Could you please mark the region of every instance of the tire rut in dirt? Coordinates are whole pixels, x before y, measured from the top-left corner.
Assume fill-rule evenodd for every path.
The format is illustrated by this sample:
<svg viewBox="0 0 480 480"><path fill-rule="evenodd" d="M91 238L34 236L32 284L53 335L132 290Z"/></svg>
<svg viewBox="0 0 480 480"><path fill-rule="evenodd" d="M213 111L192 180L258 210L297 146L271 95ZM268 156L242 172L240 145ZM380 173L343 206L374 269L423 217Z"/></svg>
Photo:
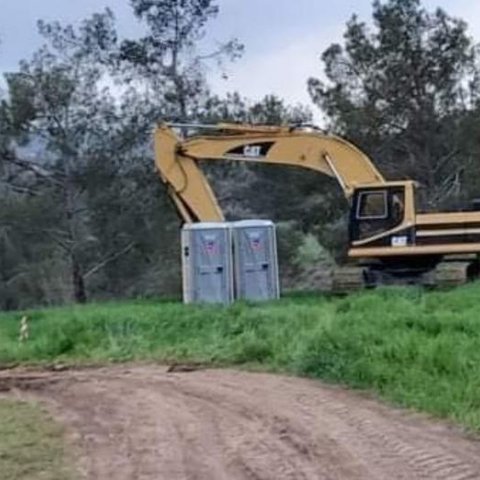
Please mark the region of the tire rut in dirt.
<svg viewBox="0 0 480 480"><path fill-rule="evenodd" d="M0 385L8 385L9 395L40 399L65 424L78 454L78 465L81 476L86 479L199 480L231 479L236 480L382 480L386 479L399 480L467 480L480 479L480 444L444 423L430 421L421 416L389 408L361 395L307 380L269 375L217 370L176 373L167 373L165 368L153 366L113 367L85 371L43 372L37 376L10 371L0 377Z"/></svg>

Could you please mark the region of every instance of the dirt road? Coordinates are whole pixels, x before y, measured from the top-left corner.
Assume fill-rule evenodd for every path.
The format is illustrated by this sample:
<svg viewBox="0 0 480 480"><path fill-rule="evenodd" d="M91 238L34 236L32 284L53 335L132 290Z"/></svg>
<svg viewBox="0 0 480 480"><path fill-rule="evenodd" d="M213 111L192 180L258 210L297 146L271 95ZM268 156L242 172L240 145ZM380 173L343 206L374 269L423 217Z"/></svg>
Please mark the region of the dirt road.
<svg viewBox="0 0 480 480"><path fill-rule="evenodd" d="M391 409L357 394L311 381L270 375L220 370L168 373L165 368L154 366L135 366L59 372L0 372L0 389L3 395L35 398L46 404L65 425L78 456L78 467L82 478L100 480L217 480L222 479L281 480L285 479L392 480L440 479L457 480L480 479L480 442L468 439L455 429L405 412Z"/></svg>

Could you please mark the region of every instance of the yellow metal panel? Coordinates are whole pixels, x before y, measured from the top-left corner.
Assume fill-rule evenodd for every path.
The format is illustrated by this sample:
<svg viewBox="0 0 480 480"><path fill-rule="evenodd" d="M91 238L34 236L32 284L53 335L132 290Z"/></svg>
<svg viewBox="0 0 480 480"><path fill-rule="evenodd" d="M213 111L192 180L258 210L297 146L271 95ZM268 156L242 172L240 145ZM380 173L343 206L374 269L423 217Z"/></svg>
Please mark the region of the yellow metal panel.
<svg viewBox="0 0 480 480"><path fill-rule="evenodd" d="M462 235L469 235L480 234L480 228L465 228L461 229L449 229L427 230L419 230L415 233L417 237L434 237L439 236Z"/></svg>
<svg viewBox="0 0 480 480"><path fill-rule="evenodd" d="M398 256L425 255L444 255L464 253L480 253L480 243L462 243L457 244L447 244L414 246L400 247L374 247L352 248L348 251L348 256L352 258L374 258Z"/></svg>
<svg viewBox="0 0 480 480"><path fill-rule="evenodd" d="M169 187L170 194L176 204L184 222L189 223L196 221L224 221L224 215L206 178L193 159L185 157L178 153L178 147L181 141L169 127L158 127L155 132L155 160L157 169L162 179Z"/></svg>
<svg viewBox="0 0 480 480"><path fill-rule="evenodd" d="M318 132L288 131L281 130L266 136L261 129L261 133L249 132L232 135L205 136L195 137L182 143L182 152L185 156L205 160L219 160L248 161L261 163L287 165L311 169L330 176L337 178L347 196L351 195L356 186L383 184L384 180L382 176L366 155L353 145L346 141L337 137L324 135ZM266 156L257 157L245 155L237 155L229 153L255 143L259 144L273 142Z"/></svg>
<svg viewBox="0 0 480 480"><path fill-rule="evenodd" d="M435 213L417 214L417 224L420 226L437 225L457 223L472 223L476 222L480 223L480 212L453 212Z"/></svg>

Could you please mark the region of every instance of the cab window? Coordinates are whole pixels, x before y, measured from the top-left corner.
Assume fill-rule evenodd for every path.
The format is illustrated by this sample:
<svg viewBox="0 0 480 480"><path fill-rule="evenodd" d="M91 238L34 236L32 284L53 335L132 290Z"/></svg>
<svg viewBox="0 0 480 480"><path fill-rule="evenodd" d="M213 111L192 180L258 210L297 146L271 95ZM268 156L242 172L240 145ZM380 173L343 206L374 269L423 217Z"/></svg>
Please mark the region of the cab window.
<svg viewBox="0 0 480 480"><path fill-rule="evenodd" d="M351 241L362 240L387 232L403 223L405 212L405 193L403 188L399 187L391 187L377 190L366 190L358 192L355 198L351 214L350 237Z"/></svg>
<svg viewBox="0 0 480 480"><path fill-rule="evenodd" d="M356 216L357 220L376 219L384 219L388 217L387 199L387 195L385 191L380 191L376 192L361 192L359 195L357 212Z"/></svg>

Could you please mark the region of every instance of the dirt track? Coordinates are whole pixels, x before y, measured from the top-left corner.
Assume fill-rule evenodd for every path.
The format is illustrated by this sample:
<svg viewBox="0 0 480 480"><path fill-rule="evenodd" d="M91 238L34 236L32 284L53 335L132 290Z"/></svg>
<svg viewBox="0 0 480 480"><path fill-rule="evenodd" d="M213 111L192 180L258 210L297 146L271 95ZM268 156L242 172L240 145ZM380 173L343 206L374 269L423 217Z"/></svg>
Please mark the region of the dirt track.
<svg viewBox="0 0 480 480"><path fill-rule="evenodd" d="M167 373L165 367L139 366L63 372L0 372L0 391L9 396L34 397L44 402L65 425L78 454L78 464L82 478L101 480L144 480L293 479L390 480L442 479L455 480L480 479L480 443L467 438L453 428L401 411L391 409L351 392L305 380L262 374L251 374L223 370Z"/></svg>

